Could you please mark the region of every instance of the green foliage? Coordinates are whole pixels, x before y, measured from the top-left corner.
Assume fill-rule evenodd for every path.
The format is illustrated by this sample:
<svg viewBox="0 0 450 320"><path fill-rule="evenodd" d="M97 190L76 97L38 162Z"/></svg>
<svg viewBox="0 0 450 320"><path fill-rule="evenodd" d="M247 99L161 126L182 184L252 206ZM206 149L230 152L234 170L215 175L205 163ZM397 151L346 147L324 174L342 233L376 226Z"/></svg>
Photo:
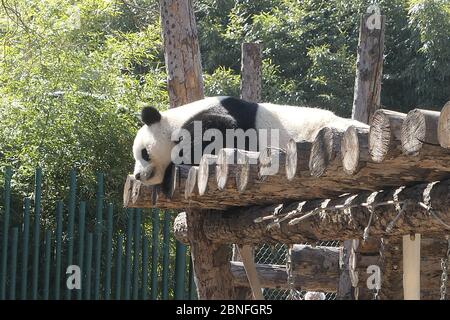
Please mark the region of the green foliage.
<svg viewBox="0 0 450 320"><path fill-rule="evenodd" d="M164 67L161 61L161 46L158 19L145 17L145 24L136 27L135 23L126 24L123 20L128 10L121 2L101 1L55 1L40 1L7 3L0 13L0 33L4 41L0 72L0 167L6 164L14 165L18 191L23 195L30 194L34 167L42 166L45 177L47 194L53 199L65 196L68 173L71 167L76 168L81 185L86 186L81 191L81 197L89 198L94 185L96 171L106 172L106 189L114 192L113 200L120 202L120 192L124 178L133 166L131 147L134 136L139 123L137 115L143 101L164 109L167 102Z"/></svg>
<svg viewBox="0 0 450 320"><path fill-rule="evenodd" d="M262 41L264 58L271 61L270 65L277 69L278 79L275 89L284 88L283 83L289 83L289 90L272 90L269 94L263 91L263 96L271 101L317 106L330 109L341 115L350 116L352 104L356 56L360 17L372 1L362 0L309 0L301 1L285 0L257 1L239 0L215 1L200 0L198 6L199 30L202 49L202 59L207 71L211 73L220 66L231 68L235 74L239 74L240 44L245 41ZM445 0L381 0L377 2L386 18L385 37L385 58L383 72L382 104L390 108L405 111L417 106L439 109L449 99L450 53L449 2ZM265 86L268 91L273 87Z"/></svg>
<svg viewBox="0 0 450 320"><path fill-rule="evenodd" d="M204 79L205 95L208 96L222 95L239 96L240 76L236 74L234 74L232 70L222 67L218 67L211 75L207 74L204 75Z"/></svg>
<svg viewBox="0 0 450 320"><path fill-rule="evenodd" d="M67 191L67 173L72 166L78 170L79 185L83 185L80 196L88 200L92 192L97 171L105 172L107 196L120 204L123 179L132 168L131 144L139 123L137 115L142 104L147 102L163 110L167 106L166 79L160 34L158 1L152 0L82 0L78 1L60 0L7 0L0 6L0 37L3 41L0 56L0 173L7 164L12 165L16 173L12 182L20 197L31 194L34 167L43 166L46 184L43 191L53 200L65 196ZM263 101L314 106L330 109L343 116L349 116L352 105L356 55L360 16L372 1L366 0L261 0L194 0L205 78L206 95L239 95L240 47L243 41L259 41L263 48ZM450 3L445 0L379 0L379 4L386 18L385 57L383 72L382 104L390 108L406 111L413 107L440 108L449 98L450 64Z"/></svg>

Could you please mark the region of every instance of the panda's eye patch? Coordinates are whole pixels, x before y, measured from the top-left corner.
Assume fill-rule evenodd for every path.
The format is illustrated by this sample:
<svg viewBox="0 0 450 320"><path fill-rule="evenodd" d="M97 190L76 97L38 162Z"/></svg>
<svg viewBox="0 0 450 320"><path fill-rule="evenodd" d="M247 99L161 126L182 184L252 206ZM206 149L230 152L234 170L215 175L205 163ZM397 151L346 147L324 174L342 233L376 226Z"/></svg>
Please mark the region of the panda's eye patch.
<svg viewBox="0 0 450 320"><path fill-rule="evenodd" d="M141 154L143 159L144 160L148 162L150 161L150 157L146 149L145 148L141 150Z"/></svg>

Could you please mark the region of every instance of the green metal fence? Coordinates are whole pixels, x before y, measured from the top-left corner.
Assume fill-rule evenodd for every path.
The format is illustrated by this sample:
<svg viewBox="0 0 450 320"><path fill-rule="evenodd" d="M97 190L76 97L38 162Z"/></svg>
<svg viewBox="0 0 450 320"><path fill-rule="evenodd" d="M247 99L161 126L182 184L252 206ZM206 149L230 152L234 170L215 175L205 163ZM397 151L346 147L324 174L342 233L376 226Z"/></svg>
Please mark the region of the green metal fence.
<svg viewBox="0 0 450 320"><path fill-rule="evenodd" d="M104 191L103 174L98 174L96 196L94 212L89 212L89 205L84 201L77 201L77 180L75 170L70 173L69 197L67 203L58 200L52 213L45 212L45 222L42 216L42 184L43 174L40 168L36 169L34 191L33 196L24 198L22 211L18 220L17 211L11 220L11 181L13 173L11 169L6 167L4 177L3 196L0 202L1 241L0 262L0 300L11 299L105 299L195 299L195 289L192 278L192 268L186 247L175 240L171 234L172 213L155 209L149 210L116 208L105 200ZM121 231L117 217L126 218L125 232Z"/></svg>

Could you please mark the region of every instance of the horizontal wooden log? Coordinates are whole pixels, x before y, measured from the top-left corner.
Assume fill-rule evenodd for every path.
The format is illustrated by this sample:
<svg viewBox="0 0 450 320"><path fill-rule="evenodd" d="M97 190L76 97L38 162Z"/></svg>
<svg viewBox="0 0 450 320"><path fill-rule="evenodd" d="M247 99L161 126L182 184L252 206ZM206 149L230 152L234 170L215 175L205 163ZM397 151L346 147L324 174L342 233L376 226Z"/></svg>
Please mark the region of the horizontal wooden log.
<svg viewBox="0 0 450 320"><path fill-rule="evenodd" d="M367 267L371 265L376 265L382 268L382 287L380 294L381 300L394 299L403 299L401 239L397 237L391 236L383 239L383 246L372 247L378 241L359 242L350 253L352 257L351 260L356 268L352 270L355 283L358 287L358 300L373 299L373 292L365 287L368 276ZM294 244L292 254L294 283L296 288L333 292L337 290L337 276L339 260L339 248L322 247L318 246L314 247ZM423 238L421 244L421 299L438 299L439 293L441 269L440 264L440 259L446 256L447 242L444 238L439 239ZM277 288L288 289L286 267L279 265L259 265L257 269L263 288ZM237 286L248 287L245 271L241 263L231 263L231 270ZM184 214L179 214L175 220L174 229L176 238L181 241L185 241L187 232ZM450 283L446 283L449 291ZM375 254L379 251L381 255Z"/></svg>
<svg viewBox="0 0 450 320"><path fill-rule="evenodd" d="M312 144L311 155L310 154L309 165L311 175L315 177L321 177L327 172L331 173L343 167L342 164L340 155L341 151L341 141L345 131L326 127L319 131L315 139Z"/></svg>
<svg viewBox="0 0 450 320"><path fill-rule="evenodd" d="M169 197L161 191L161 186L159 185L154 186L146 185L135 179L133 175L129 175L126 180L124 187L123 203L124 207L133 208L153 208L166 209L180 211L190 207L192 208L211 209L224 210L230 207L235 201L233 203L227 202L221 202L214 198L208 199L208 197L200 198L194 191L187 200L185 197L185 188L177 188L174 192L174 196L171 198ZM190 170L186 171L188 175Z"/></svg>
<svg viewBox="0 0 450 320"><path fill-rule="evenodd" d="M291 251L292 267L292 277L295 288L303 290L333 292L337 290L339 270L339 248L335 247L321 247L319 246L314 248L308 245L294 245ZM288 289L287 274L287 270L285 265L257 264L256 267L262 288L284 289ZM248 282L242 262L230 262L231 273L233 274L234 282L235 286L248 287Z"/></svg>
<svg viewBox="0 0 450 320"><path fill-rule="evenodd" d="M352 168L346 172L342 169L343 164L339 162L338 158L342 156L342 148L347 149L349 153L354 152L347 144L342 145L334 134L325 134L317 138L324 141L316 144L325 145L325 149L334 151L324 151L322 156L319 151L317 156L311 154L311 159L323 159L314 163L320 163L320 170L316 170L317 179L312 181L308 181L308 184L304 179L305 184L316 186L326 190L339 190L342 192L355 192L358 190L377 190L388 187L393 187L401 185L410 185L422 182L432 181L446 179L450 176L450 156L444 148L438 148L445 151L435 160L425 153L423 157L401 156L379 163L374 163L368 158L366 146L367 134L365 128L355 130L349 129L349 133L351 133L353 141L357 141L362 143L362 153L359 153L359 160L364 163L358 164L354 161L350 161ZM358 158L354 154L352 158Z"/></svg>
<svg viewBox="0 0 450 320"><path fill-rule="evenodd" d="M397 157L402 154L401 147L401 131L403 122L406 117L406 114L385 109L379 109L373 115L370 126L369 139L369 152L373 161L377 163L383 162L385 160Z"/></svg>
<svg viewBox="0 0 450 320"><path fill-rule="evenodd" d="M450 150L437 146L437 123L439 119L439 113L416 109L409 113L405 120L402 114L381 110L375 113L372 127L368 134L365 127L357 128L350 127L346 132L333 128L323 128L312 143L306 142L290 142L286 150L268 148L259 154L258 162L236 164L223 161L219 164L210 163L207 167L200 165L196 181L199 192L195 192L195 181L188 179L190 169L176 165L173 170L171 189L168 195L161 194L159 187L144 186L130 178L125 186L124 193L124 206L129 207L158 207L164 209L182 209L187 206L222 210L232 207L267 204L292 200L336 197L344 193L355 193L365 190L370 191L402 185L408 186L419 183L450 178ZM399 135L402 141L414 139L420 143L412 144L420 149L406 155L398 153ZM367 155L378 145L389 145L387 151L377 152L379 159L375 161ZM251 154L245 151L229 149L234 158L239 154ZM403 124L402 134L398 132L400 124ZM378 123L381 129L373 130ZM182 187L188 180L191 185ZM204 159L216 156L204 155ZM376 143L377 138L385 141ZM376 163L380 159L385 159L380 163ZM309 164L306 168L306 158ZM377 130L382 133L376 134Z"/></svg>
<svg viewBox="0 0 450 320"><path fill-rule="evenodd" d="M199 163L199 168L197 173L197 177L198 191L200 196L202 196L207 192L212 193L218 190L215 178L216 172L217 156L213 155L206 154L202 156L202 157Z"/></svg>
<svg viewBox="0 0 450 320"><path fill-rule="evenodd" d="M290 181L297 177L308 176L310 175L309 170L309 160L311 152L312 144L311 142L307 141L296 142L295 140L291 139L288 143L286 149L286 165L285 163L286 171L286 178Z"/></svg>
<svg viewBox="0 0 450 320"><path fill-rule="evenodd" d="M259 178L259 168L258 166L259 152L253 152L249 151L237 150L236 152L241 154L243 158L242 164L237 168L235 176L237 189L241 194Z"/></svg>
<svg viewBox="0 0 450 320"><path fill-rule="evenodd" d="M414 232L426 235L441 235L447 232L446 228L450 225L450 205L449 180L446 181L392 189L376 192L366 192L355 195L344 196L329 200L312 200L300 203L296 202L284 205L258 206L247 208L237 208L226 212L210 215L205 219L204 232L211 241L245 244L253 244L267 242L300 243L304 242L333 239L337 240L356 239L361 239L371 220L368 232L368 237L397 236ZM404 204L403 211L399 214L397 200ZM368 205L374 206L372 220ZM277 217L288 215L284 220L276 222ZM423 206L434 208L432 213Z"/></svg>
<svg viewBox="0 0 450 320"><path fill-rule="evenodd" d="M199 195L198 184L197 178L198 176L198 171L199 167L197 166L192 166L189 170L185 186L184 185L185 191L185 200L189 200L188 199Z"/></svg>
<svg viewBox="0 0 450 320"><path fill-rule="evenodd" d="M440 147L438 139L438 126L440 113L436 111L425 110L421 109L414 109L408 113L402 126L401 140L403 152L407 155L417 156L438 157L444 156L447 161L449 151L441 147Z"/></svg>
<svg viewBox="0 0 450 320"><path fill-rule="evenodd" d="M342 163L344 171L348 174L352 175L360 171L366 164L370 159L368 144L368 140L369 128L359 128L354 126L350 126L345 132L342 139L341 148Z"/></svg>
<svg viewBox="0 0 450 320"><path fill-rule="evenodd" d="M450 101L448 101L444 106L442 110L441 111L438 124L438 140L441 146L441 147L449 149L450 147Z"/></svg>

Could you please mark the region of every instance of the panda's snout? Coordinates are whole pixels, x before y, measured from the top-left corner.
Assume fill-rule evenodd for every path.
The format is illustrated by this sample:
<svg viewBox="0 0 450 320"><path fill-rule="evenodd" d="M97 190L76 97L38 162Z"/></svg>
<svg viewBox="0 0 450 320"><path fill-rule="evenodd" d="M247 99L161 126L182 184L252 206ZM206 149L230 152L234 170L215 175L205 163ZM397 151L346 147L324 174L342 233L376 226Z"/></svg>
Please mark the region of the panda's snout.
<svg viewBox="0 0 450 320"><path fill-rule="evenodd" d="M143 172L137 172L134 176L136 180L145 182L151 179L155 176L155 170L147 170Z"/></svg>

